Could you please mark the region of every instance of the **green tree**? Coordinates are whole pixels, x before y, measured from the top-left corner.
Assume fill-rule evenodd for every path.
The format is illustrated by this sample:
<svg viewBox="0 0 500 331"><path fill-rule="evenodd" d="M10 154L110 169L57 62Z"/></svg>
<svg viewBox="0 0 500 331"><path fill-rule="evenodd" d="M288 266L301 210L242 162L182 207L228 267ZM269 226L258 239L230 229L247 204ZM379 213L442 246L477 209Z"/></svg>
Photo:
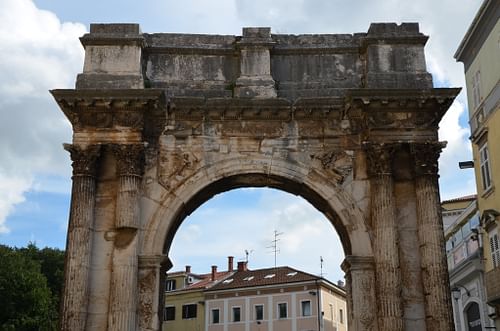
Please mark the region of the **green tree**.
<svg viewBox="0 0 500 331"><path fill-rule="evenodd" d="M39 249L31 243L25 248L18 249L0 245L0 298L2 305L0 312L0 331L52 331L57 329L60 297L63 282L64 252L60 250L49 248Z"/></svg>

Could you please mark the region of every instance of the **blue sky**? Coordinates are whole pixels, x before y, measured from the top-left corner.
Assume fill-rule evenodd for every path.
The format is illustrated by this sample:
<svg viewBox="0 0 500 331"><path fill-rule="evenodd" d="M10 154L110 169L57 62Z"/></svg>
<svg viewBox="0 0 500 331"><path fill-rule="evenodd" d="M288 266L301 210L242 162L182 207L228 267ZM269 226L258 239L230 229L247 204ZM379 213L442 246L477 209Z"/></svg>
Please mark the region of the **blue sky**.
<svg viewBox="0 0 500 331"><path fill-rule="evenodd" d="M423 0L417 1L395 0L222 0L218 1L190 0L179 1L161 0L129 1L103 0L1 0L0 5L0 109L0 244L23 246L34 240L38 245L64 248L71 188L71 168L68 154L62 148L62 143L71 141L71 127L48 93L49 88L73 88L76 75L82 70L84 53L78 38L87 31L91 22L138 22L144 32L170 32L239 34L243 26L270 26L276 33L349 33L366 31L370 22L420 22L421 30L430 37L426 50L427 67L434 77L435 86L464 87L463 65L454 61L453 55L480 4L481 0ZM226 266L226 255L234 255L237 260L243 258L245 249L251 250L250 265L254 267L268 267L275 262L268 248L274 229L284 233L281 238L278 264L286 264L319 274L319 251L324 252L325 272L332 281L343 277L338 266L343 257L339 240L325 248L318 245L319 239L334 236L335 231L325 218L303 199L276 190L242 189L218 195L203 205L184 222L174 240L170 257L175 263L175 269L181 269L186 264L192 265L195 272L208 272L210 265ZM472 170L458 170L457 162L471 159L465 92L462 92L441 123L440 138L449 142L440 159L441 189L442 198L446 199L474 193L475 187Z"/></svg>

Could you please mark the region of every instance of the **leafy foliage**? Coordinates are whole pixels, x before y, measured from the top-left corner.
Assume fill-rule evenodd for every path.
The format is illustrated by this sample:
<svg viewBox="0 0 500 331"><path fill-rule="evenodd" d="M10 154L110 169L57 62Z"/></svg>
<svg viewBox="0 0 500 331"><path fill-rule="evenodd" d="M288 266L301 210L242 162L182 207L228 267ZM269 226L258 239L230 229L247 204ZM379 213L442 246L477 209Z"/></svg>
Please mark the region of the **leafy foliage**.
<svg viewBox="0 0 500 331"><path fill-rule="evenodd" d="M30 244L25 248L11 248L0 244L0 296L2 303L2 309L0 309L0 331L49 331L57 329L59 301L63 282L64 252L56 249L46 248L40 250L34 244Z"/></svg>

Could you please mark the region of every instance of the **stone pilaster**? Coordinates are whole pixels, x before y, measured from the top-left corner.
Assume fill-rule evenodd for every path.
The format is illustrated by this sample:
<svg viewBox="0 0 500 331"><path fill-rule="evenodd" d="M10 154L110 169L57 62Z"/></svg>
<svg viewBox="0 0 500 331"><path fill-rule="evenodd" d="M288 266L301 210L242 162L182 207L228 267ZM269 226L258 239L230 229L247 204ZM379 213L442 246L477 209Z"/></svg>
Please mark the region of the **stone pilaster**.
<svg viewBox="0 0 500 331"><path fill-rule="evenodd" d="M160 283L162 280L161 274L162 266L167 257L162 255L155 255L151 256L139 256L139 301L138 305L139 323L139 329L142 331L155 331L160 330L161 324L161 314L163 310L161 303L163 303L159 295L163 296L164 290Z"/></svg>
<svg viewBox="0 0 500 331"><path fill-rule="evenodd" d="M418 225L418 235L420 246L422 277L425 301L427 331L443 331L454 330L447 264L446 260L444 234L441 213L438 182L438 159L444 144L436 142L437 143L416 143L411 145L411 151L414 159L415 169L415 182Z"/></svg>
<svg viewBox="0 0 500 331"><path fill-rule="evenodd" d="M100 153L100 145L92 145L85 148L75 145L65 144L64 147L71 155L73 170L73 176L72 195L66 249L65 272L65 280L61 308L61 331L72 331L85 330L89 296L89 275L95 204L97 166Z"/></svg>
<svg viewBox="0 0 500 331"><path fill-rule="evenodd" d="M144 146L140 144L131 144L127 145L110 145L111 149L115 156L117 164L117 172L119 180L117 199L117 207L115 225L115 245L113 255L113 271L111 281L111 300L109 326L109 330L124 331L135 331L137 322L138 272L138 238L137 233L139 226L139 193L144 164Z"/></svg>
<svg viewBox="0 0 500 331"><path fill-rule="evenodd" d="M375 289L375 270L374 259L371 257L347 256L342 264L342 268L346 274L346 286L348 302L348 323L350 330L357 331L379 331L377 317L377 303Z"/></svg>
<svg viewBox="0 0 500 331"><path fill-rule="evenodd" d="M398 235L396 223L395 200L393 195L394 187L392 172L392 158L397 147L396 145L370 144L365 146L367 154L368 168L371 179L371 218L374 235L373 244L377 290L378 322L380 330L387 330L396 331L403 330L401 287L401 274L399 266Z"/></svg>

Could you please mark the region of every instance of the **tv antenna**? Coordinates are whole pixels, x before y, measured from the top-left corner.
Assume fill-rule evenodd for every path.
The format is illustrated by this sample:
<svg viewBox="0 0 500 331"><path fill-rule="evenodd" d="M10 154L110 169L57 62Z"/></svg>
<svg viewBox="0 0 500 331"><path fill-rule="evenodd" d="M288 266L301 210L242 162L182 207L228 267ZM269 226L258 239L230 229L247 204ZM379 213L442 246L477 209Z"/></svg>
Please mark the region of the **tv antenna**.
<svg viewBox="0 0 500 331"><path fill-rule="evenodd" d="M249 257L249 255L255 251L253 250L249 250L245 249L245 261L248 265Z"/></svg>
<svg viewBox="0 0 500 331"><path fill-rule="evenodd" d="M323 263L324 261L322 256L320 256L320 277L323 278Z"/></svg>
<svg viewBox="0 0 500 331"><path fill-rule="evenodd" d="M280 251L277 244L280 239L278 239L279 236L284 234L283 232L279 232L276 230L274 230L274 240L271 241L271 246L266 247L269 248L270 248L274 254L274 263L275 269L277 266L277 253L281 252Z"/></svg>

